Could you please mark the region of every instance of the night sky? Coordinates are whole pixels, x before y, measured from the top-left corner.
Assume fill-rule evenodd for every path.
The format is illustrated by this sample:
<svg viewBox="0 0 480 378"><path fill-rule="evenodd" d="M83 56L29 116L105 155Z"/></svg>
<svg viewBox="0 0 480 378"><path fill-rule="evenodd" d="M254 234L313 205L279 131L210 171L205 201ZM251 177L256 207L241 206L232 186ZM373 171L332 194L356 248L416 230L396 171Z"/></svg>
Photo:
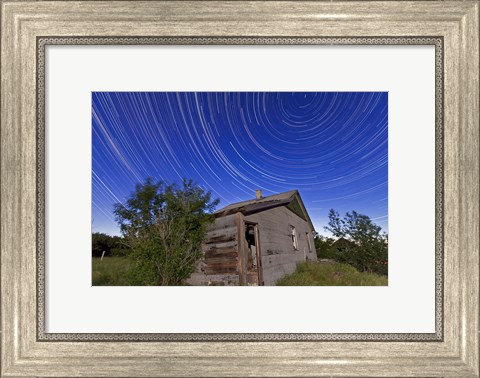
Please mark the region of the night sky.
<svg viewBox="0 0 480 378"><path fill-rule="evenodd" d="M298 189L317 231L327 235L323 228L327 222L328 209L334 208L342 214L353 209L369 216L388 232L388 92L382 92L190 92L93 92L92 98L92 231L119 235L119 229L114 221L113 203L124 202L137 183L150 176L168 183L179 182L184 178L191 178L221 200L217 210L231 203L255 198L255 189L262 189L264 196L291 190Z"/></svg>

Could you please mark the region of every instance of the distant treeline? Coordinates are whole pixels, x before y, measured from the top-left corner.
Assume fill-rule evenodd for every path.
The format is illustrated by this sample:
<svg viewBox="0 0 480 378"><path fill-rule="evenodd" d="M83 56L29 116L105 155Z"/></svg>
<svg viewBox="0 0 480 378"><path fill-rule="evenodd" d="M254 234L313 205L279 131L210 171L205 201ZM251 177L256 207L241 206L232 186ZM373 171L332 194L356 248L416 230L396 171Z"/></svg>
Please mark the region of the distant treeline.
<svg viewBox="0 0 480 378"><path fill-rule="evenodd" d="M333 237L328 237L316 234L314 239L317 257L321 259L332 259L338 262L348 264L354 267L361 272L374 273L384 275L388 275L388 235L381 232L381 227L373 223L369 217L355 211L349 212L342 218L339 213L332 209L329 213L329 222L325 229L331 233Z"/></svg>
<svg viewBox="0 0 480 378"><path fill-rule="evenodd" d="M123 238L119 236L111 236L104 233L99 233L97 232L92 234L92 256L97 257L101 257L104 251L105 252L104 256L126 256L129 252L129 248L127 247Z"/></svg>

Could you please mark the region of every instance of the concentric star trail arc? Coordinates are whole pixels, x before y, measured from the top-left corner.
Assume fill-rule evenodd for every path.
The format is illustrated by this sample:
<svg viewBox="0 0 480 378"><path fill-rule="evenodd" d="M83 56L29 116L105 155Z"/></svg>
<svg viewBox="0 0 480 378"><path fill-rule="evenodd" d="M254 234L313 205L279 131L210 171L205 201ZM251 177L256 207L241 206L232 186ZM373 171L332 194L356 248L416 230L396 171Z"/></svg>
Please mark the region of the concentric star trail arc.
<svg viewBox="0 0 480 378"><path fill-rule="evenodd" d="M342 212L354 210L368 215L387 231L388 225L388 93L384 92L92 92L92 215L93 231L119 235L119 230L113 219L113 204L125 200L137 183L150 176L168 183L179 182L184 178L191 179L221 199L219 208L238 201L254 198L256 189L262 189L265 196L298 188L317 230L322 233L330 207Z"/></svg>

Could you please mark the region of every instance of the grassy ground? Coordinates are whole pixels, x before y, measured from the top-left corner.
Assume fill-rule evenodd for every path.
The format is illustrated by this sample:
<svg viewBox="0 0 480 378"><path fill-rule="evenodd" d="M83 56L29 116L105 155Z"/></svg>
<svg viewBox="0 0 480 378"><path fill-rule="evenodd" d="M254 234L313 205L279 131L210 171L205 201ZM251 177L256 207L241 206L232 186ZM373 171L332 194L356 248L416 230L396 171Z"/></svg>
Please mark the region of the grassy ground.
<svg viewBox="0 0 480 378"><path fill-rule="evenodd" d="M322 264L311 262L298 264L296 271L277 282L277 286L384 286L388 285L388 281L387 277L368 273L361 273L351 266L346 264ZM131 264L128 258L124 257L104 257L102 262L99 258L93 257L92 274L92 286L128 286L127 273Z"/></svg>
<svg viewBox="0 0 480 378"><path fill-rule="evenodd" d="M362 273L358 271L353 267L347 264L322 264L312 262L308 263L299 263L296 271L277 282L277 286L388 286L388 277L369 273Z"/></svg>
<svg viewBox="0 0 480 378"><path fill-rule="evenodd" d="M129 284L127 280L127 272L130 266L130 262L128 258L124 257L105 257L101 262L99 257L92 257L92 286L128 286Z"/></svg>

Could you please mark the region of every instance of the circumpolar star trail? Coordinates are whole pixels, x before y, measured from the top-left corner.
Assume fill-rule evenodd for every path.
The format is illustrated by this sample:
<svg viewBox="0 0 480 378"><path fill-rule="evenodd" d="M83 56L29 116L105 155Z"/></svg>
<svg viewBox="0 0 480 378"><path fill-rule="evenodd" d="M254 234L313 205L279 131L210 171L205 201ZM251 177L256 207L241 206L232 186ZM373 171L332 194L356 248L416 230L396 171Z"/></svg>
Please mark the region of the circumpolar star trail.
<svg viewBox="0 0 480 378"><path fill-rule="evenodd" d="M113 204L126 199L137 183L150 176L167 183L180 182L184 178L191 179L221 200L218 209L231 203L255 198L255 189L261 189L264 196L294 189L299 190L317 231L323 234L329 209L334 208L342 214L353 209L367 215L388 232L388 92L114 92L92 92L92 231L119 235L119 229L114 221Z"/></svg>

